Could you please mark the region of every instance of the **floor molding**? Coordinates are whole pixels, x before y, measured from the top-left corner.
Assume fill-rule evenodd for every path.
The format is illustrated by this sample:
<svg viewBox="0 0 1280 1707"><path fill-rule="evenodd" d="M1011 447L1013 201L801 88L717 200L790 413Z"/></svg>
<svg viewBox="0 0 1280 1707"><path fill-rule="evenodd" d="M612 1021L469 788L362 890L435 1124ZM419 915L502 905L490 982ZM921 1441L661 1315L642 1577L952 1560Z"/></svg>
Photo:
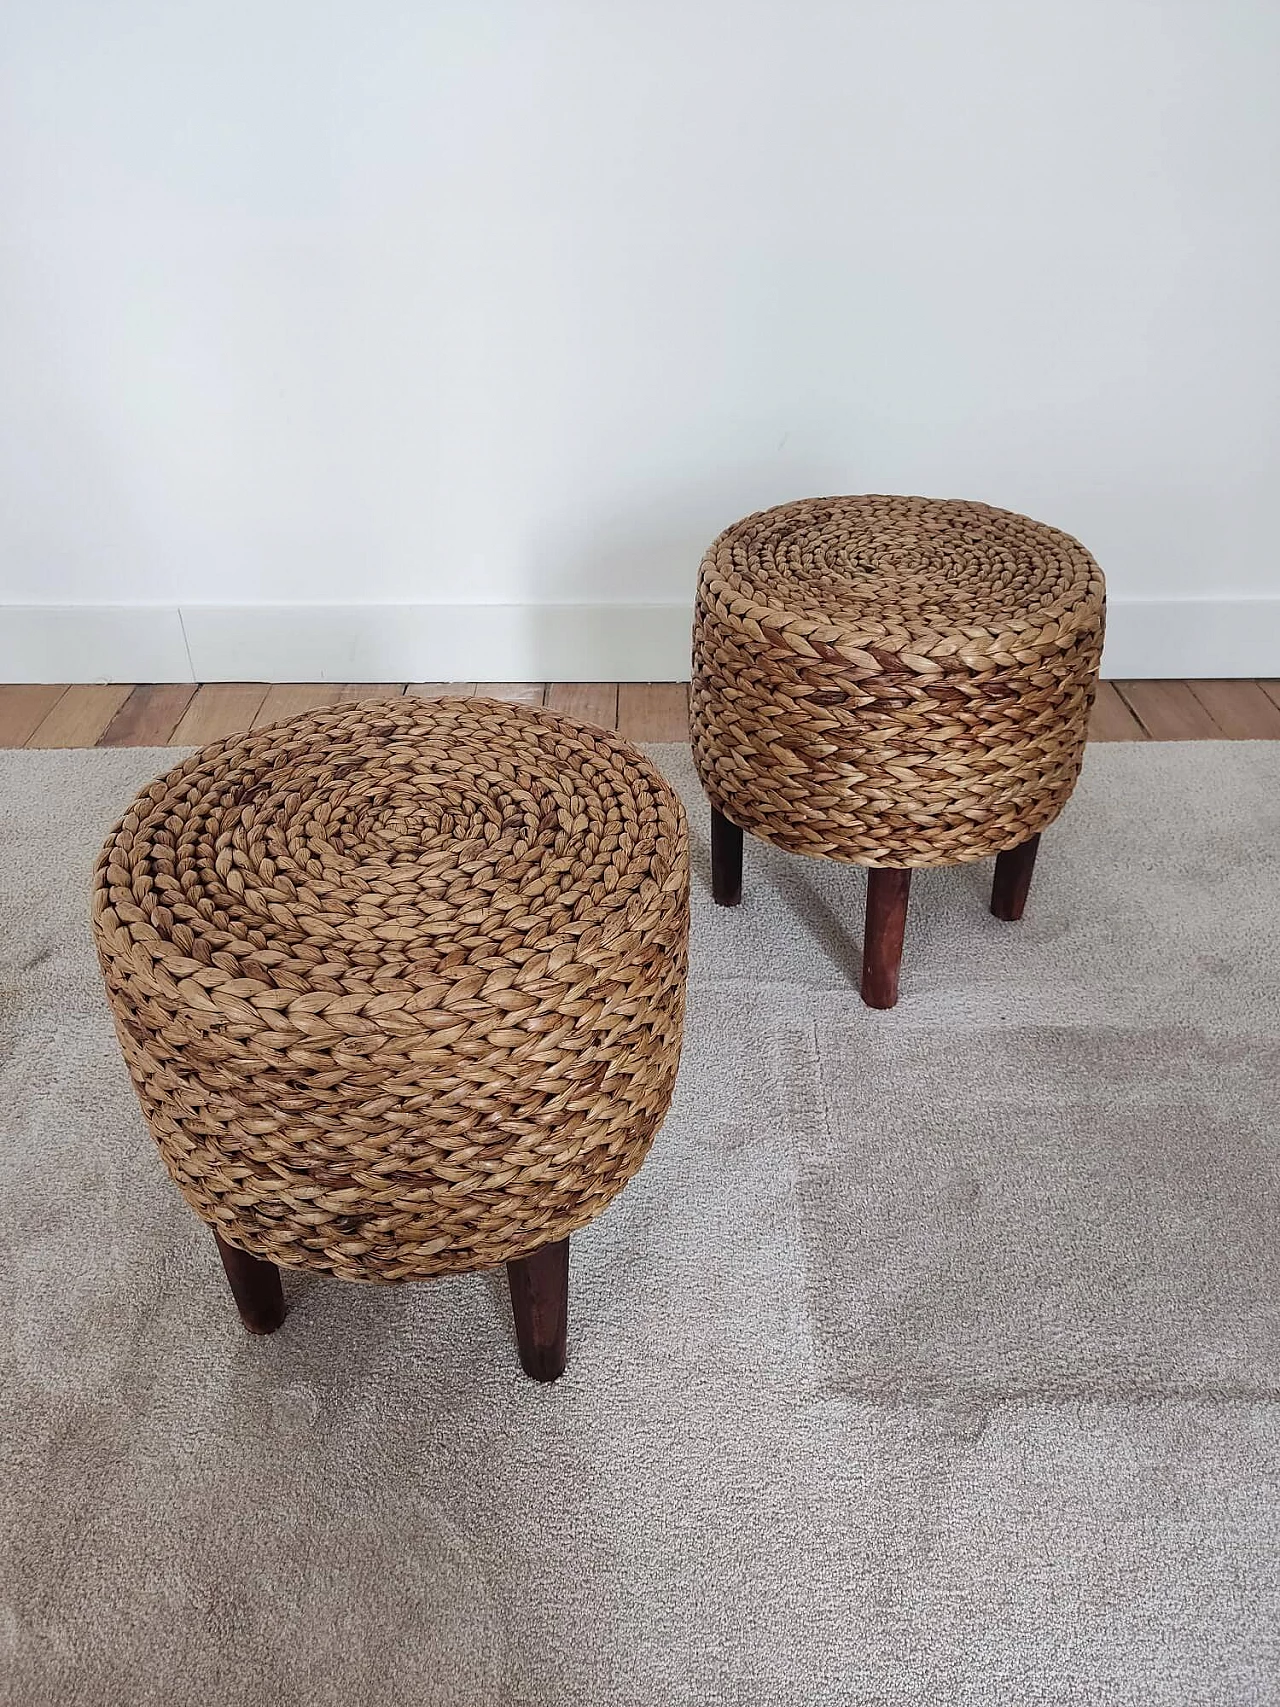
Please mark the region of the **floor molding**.
<svg viewBox="0 0 1280 1707"><path fill-rule="evenodd" d="M510 605L200 605L0 606L0 682L264 681L298 682L455 679L634 682L675 680L687 674L692 606L683 604ZM1280 677L1280 598L1129 599L1111 598L1103 673L1107 678Z"/></svg>

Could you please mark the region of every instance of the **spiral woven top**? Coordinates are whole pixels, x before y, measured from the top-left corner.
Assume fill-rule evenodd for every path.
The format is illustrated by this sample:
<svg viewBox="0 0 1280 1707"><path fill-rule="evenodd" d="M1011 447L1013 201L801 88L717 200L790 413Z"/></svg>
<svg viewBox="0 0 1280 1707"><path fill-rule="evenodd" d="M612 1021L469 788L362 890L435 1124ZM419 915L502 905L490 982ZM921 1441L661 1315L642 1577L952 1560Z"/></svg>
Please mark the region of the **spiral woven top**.
<svg viewBox="0 0 1280 1707"><path fill-rule="evenodd" d="M678 849L670 790L650 765L617 739L526 708L482 700L406 700L321 711L202 750L145 792L107 844L102 859L106 891L120 919L144 927L149 955L211 992L241 979L345 997L427 989L479 952L526 957L618 932L670 878ZM331 1013L333 1005L307 999L307 1010ZM358 1011L349 999L336 1009L344 1018Z"/></svg>
<svg viewBox="0 0 1280 1707"><path fill-rule="evenodd" d="M360 1278L397 1279L500 1261L587 1221L638 1166L668 1102L679 1051L687 909L687 837L675 793L639 752L618 737L539 710L484 700L405 700L322 710L203 749L145 790L107 840L96 871L95 932L120 1036L138 1093L170 1170L194 1207L233 1243L287 1264L330 1268Z"/></svg>
<svg viewBox="0 0 1280 1707"><path fill-rule="evenodd" d="M841 649L884 646L901 662L960 656L982 661L988 654L1059 644L1079 627L1095 627L1103 592L1102 576L1090 554L1071 536L1018 514L971 501L866 495L805 500L759 512L731 526L712 544L703 563L703 596L733 606L735 614Z"/></svg>

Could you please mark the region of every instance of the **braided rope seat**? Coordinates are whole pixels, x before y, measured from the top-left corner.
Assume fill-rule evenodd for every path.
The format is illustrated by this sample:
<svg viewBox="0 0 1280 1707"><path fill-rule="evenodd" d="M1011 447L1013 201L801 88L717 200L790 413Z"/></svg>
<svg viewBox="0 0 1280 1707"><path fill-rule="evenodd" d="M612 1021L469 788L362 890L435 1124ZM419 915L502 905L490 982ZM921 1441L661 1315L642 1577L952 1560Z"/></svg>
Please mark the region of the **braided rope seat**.
<svg viewBox="0 0 1280 1707"><path fill-rule="evenodd" d="M1105 624L1103 576L1086 550L1068 535L1010 512L971 502L888 496L811 499L760 512L730 527L711 545L700 567L694 630L691 724L694 761L711 806L734 825L790 851L875 866L914 868L977 860L1024 843L1055 819L1078 780Z"/></svg>
<svg viewBox="0 0 1280 1707"><path fill-rule="evenodd" d="M671 1099L680 1052L688 923L688 839L679 800L645 757L618 737L536 709L483 700L405 699L315 712L204 748L144 790L109 836L97 865L92 923L119 1039L146 1118L169 1172L189 1204L227 1246L273 1263L366 1281L399 1282L494 1265L562 1240L596 1216L640 1166Z"/></svg>

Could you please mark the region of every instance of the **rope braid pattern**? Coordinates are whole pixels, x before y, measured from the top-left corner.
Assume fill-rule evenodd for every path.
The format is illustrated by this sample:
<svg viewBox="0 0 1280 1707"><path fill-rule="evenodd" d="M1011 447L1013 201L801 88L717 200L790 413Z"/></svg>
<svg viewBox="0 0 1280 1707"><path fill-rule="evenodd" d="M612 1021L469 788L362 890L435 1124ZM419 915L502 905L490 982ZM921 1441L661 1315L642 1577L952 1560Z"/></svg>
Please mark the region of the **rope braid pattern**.
<svg viewBox="0 0 1280 1707"><path fill-rule="evenodd" d="M688 831L675 793L640 753L616 736L540 710L483 700L407 700L322 710L205 748L144 790L108 838L96 867L93 918L98 953L127 1067L165 1164L192 1209L230 1244L276 1263L370 1281L403 1281L497 1264L563 1237L592 1219L638 1169L669 1105L680 1055L688 926Z"/></svg>
<svg viewBox="0 0 1280 1707"><path fill-rule="evenodd" d="M1105 600L1103 573L1076 539L1022 516L973 502L889 496L808 499L755 514L727 529L710 547L701 565L694 625L691 724L694 762L711 805L737 825L787 850L875 866L920 867L977 860L1018 845L1051 824L1071 794L1079 773L1103 640Z"/></svg>

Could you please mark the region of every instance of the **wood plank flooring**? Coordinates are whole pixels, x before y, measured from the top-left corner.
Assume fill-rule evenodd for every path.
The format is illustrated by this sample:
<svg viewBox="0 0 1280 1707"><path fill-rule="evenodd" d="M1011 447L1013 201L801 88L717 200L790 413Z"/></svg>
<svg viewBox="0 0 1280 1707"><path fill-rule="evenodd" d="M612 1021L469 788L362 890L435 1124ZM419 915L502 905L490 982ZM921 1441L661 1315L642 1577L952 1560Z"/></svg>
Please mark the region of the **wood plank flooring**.
<svg viewBox="0 0 1280 1707"><path fill-rule="evenodd" d="M132 694L128 685L93 685L78 689L69 689L59 697L28 739L28 748L74 748L94 745Z"/></svg>
<svg viewBox="0 0 1280 1707"><path fill-rule="evenodd" d="M1187 740L1221 738L1221 733L1214 719L1193 693L1190 682L1185 681L1142 680L1117 685L1125 701L1152 740Z"/></svg>
<svg viewBox="0 0 1280 1707"><path fill-rule="evenodd" d="M1111 741L1148 740L1147 733L1112 682L1100 682L1090 722L1089 736L1091 740Z"/></svg>
<svg viewBox="0 0 1280 1707"><path fill-rule="evenodd" d="M467 683L256 683L101 685L0 685L0 747L136 746L201 745L316 707L397 696L480 695L548 707L619 732L636 742L687 740L687 683ZM1089 732L1093 740L1280 739L1280 680L1106 681L1100 687Z"/></svg>
<svg viewBox="0 0 1280 1707"><path fill-rule="evenodd" d="M150 684L135 687L116 716L110 722L94 744L101 746L153 746L169 744L173 733L197 692L195 684Z"/></svg>

